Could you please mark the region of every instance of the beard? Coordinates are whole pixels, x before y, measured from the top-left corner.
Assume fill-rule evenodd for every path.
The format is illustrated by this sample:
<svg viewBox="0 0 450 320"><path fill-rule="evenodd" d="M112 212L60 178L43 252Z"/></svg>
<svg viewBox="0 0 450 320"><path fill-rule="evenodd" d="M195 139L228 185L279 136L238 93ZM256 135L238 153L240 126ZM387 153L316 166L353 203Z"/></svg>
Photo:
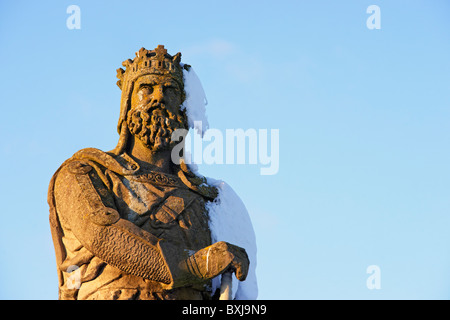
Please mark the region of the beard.
<svg viewBox="0 0 450 320"><path fill-rule="evenodd" d="M167 110L164 104L160 104L155 106L139 106L133 110L129 110L127 116L127 123L129 131L145 145L145 146L153 151L167 150L173 148L179 141L171 141L172 133L177 129L187 129L187 119L184 113L180 115L176 115Z"/></svg>

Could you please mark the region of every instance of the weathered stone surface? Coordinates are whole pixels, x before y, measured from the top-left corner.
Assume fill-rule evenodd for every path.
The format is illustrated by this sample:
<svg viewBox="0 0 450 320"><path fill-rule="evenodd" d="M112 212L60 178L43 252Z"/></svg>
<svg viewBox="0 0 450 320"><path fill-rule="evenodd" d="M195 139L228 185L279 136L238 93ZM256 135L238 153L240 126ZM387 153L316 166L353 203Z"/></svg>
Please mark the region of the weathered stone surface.
<svg viewBox="0 0 450 320"><path fill-rule="evenodd" d="M225 242L212 243L205 204L217 195L215 188L205 185L205 180L191 172L185 164L177 165L171 161L171 151L174 145L170 138L173 131L179 128L187 128L186 114L180 107L185 97L180 53L174 56L169 55L162 45L153 50L140 49L133 60L129 59L122 64L126 69L117 69L118 85L122 91L120 117L118 127L120 138L117 146L114 150L107 152L92 148L80 150L62 164L51 179L48 196L51 230L55 248L59 281L59 299L210 299L217 296L211 289L211 279L222 273L235 272L238 279L245 280L250 262L244 249Z"/></svg>

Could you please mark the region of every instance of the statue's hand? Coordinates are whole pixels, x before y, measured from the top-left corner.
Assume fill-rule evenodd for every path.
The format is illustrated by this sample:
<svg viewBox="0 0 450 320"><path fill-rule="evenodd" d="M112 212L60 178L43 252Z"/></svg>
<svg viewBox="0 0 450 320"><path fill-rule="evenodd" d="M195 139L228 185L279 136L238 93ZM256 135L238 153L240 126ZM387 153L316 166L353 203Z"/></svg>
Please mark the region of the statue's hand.
<svg viewBox="0 0 450 320"><path fill-rule="evenodd" d="M245 249L223 241L221 241L198 251L187 260L187 264L190 271L191 272L204 279L211 279L225 272L234 272L238 280L243 281L246 279L248 272L250 262Z"/></svg>
<svg viewBox="0 0 450 320"><path fill-rule="evenodd" d="M244 248L225 242L221 241L214 244L216 251L215 256L216 254L217 263L220 269L219 274L229 271L235 272L237 279L241 281L245 280L247 276L250 262L247 254ZM223 266L223 268L220 267Z"/></svg>

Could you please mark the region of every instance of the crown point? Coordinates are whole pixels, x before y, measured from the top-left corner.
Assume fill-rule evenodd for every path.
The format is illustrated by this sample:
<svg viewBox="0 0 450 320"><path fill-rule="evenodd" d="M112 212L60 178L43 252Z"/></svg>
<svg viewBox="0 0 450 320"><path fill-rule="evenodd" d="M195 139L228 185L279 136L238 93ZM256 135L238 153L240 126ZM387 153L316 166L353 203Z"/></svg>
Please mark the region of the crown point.
<svg viewBox="0 0 450 320"><path fill-rule="evenodd" d="M163 60L165 56L167 53L167 51L164 47L164 45L158 45L156 49L155 47L156 56L158 60Z"/></svg>
<svg viewBox="0 0 450 320"><path fill-rule="evenodd" d="M145 54L147 50L143 47L141 47L139 51L136 52L136 57L141 57L145 56Z"/></svg>
<svg viewBox="0 0 450 320"><path fill-rule="evenodd" d="M124 74L125 70L121 68L119 68L116 70L117 74L116 76L118 79L122 79Z"/></svg>
<svg viewBox="0 0 450 320"><path fill-rule="evenodd" d="M179 64L181 60L181 53L179 52L174 56L173 56L172 60L174 63L178 63Z"/></svg>
<svg viewBox="0 0 450 320"><path fill-rule="evenodd" d="M126 60L122 62L122 66L127 67L133 63L133 60L129 59Z"/></svg>

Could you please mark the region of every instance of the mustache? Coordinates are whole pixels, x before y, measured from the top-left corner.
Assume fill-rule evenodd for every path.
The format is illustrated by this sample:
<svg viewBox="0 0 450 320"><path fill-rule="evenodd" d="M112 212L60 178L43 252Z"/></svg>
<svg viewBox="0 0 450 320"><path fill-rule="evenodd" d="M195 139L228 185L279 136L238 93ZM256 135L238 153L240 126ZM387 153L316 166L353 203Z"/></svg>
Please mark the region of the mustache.
<svg viewBox="0 0 450 320"><path fill-rule="evenodd" d="M183 120L183 116L179 116L175 114L168 109L164 103L159 103L155 104L150 104L143 106L137 108L136 110L139 110L141 118L147 123L155 123L153 124L164 126L164 125L169 127L175 123L172 122L180 122Z"/></svg>

